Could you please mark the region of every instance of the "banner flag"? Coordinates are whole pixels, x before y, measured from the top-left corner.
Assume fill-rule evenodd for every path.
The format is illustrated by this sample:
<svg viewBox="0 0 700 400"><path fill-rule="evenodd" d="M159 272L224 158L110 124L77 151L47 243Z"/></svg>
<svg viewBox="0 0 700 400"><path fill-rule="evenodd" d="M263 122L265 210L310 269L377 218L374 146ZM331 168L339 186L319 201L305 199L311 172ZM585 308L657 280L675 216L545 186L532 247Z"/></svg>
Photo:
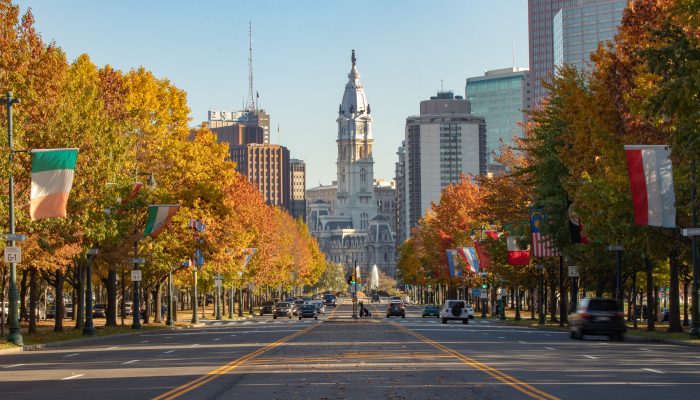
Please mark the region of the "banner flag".
<svg viewBox="0 0 700 400"><path fill-rule="evenodd" d="M533 256L538 257L544 257L559 256L559 252L553 245L550 238L541 232L542 225L546 219L546 215L543 208L530 207L530 224L532 236L532 240Z"/></svg>
<svg viewBox="0 0 700 400"><path fill-rule="evenodd" d="M144 233L144 237L149 235L153 238L157 237L160 232L166 227L180 206L175 204L176 205L149 205L148 210L148 217Z"/></svg>
<svg viewBox="0 0 700 400"><path fill-rule="evenodd" d="M30 211L31 221L54 217L63 218L67 215L66 209L69 196L72 186L77 159L78 148L64 148L62 149L37 149L29 151L32 155L31 178Z"/></svg>
<svg viewBox="0 0 700 400"><path fill-rule="evenodd" d="M573 209L573 203L569 203L568 211L569 227L570 234L571 238L571 242L574 244L588 243L588 239L583 230L583 226L580 219L576 213Z"/></svg>
<svg viewBox="0 0 700 400"><path fill-rule="evenodd" d="M479 272L479 260L476 251L474 247L465 247L463 248L458 248L457 251L462 257L465 262L467 270L474 272Z"/></svg>
<svg viewBox="0 0 700 400"><path fill-rule="evenodd" d="M507 242L507 251L508 249L507 260L508 264L521 266L530 264L530 249L522 249L519 245L516 237L512 236L509 236L506 238Z"/></svg>
<svg viewBox="0 0 700 400"><path fill-rule="evenodd" d="M455 259L456 257L456 251L451 249L447 249L446 252L447 258L450 274L450 276L455 277L460 277L462 276L462 272L461 267L457 264Z"/></svg>
<svg viewBox="0 0 700 400"><path fill-rule="evenodd" d="M668 147L664 145L625 145L625 149L633 203L635 224L671 228L675 228L676 222L675 193L674 193L672 167Z"/></svg>

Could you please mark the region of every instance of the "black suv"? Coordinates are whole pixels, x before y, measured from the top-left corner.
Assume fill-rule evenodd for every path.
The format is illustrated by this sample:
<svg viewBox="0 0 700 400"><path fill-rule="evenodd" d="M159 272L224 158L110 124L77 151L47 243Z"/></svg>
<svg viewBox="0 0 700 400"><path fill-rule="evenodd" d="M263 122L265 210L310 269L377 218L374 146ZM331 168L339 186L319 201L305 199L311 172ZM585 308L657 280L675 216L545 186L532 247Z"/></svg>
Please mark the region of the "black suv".
<svg viewBox="0 0 700 400"><path fill-rule="evenodd" d="M273 301L263 301L260 307L260 316L262 316L266 314L272 314L274 311L275 302Z"/></svg>
<svg viewBox="0 0 700 400"><path fill-rule="evenodd" d="M576 312L571 314L569 318L569 325L571 338L582 339L584 335L606 335L612 340L622 341L627 330L623 312L619 311L618 305L615 299L584 298L579 303Z"/></svg>
<svg viewBox="0 0 700 400"><path fill-rule="evenodd" d="M332 294L325 294L324 297L324 302L326 306L331 306L336 307L336 296Z"/></svg>
<svg viewBox="0 0 700 400"><path fill-rule="evenodd" d="M387 319L391 316L400 316L404 319L406 314L405 308L405 306L402 302L394 300L388 304L387 311Z"/></svg>

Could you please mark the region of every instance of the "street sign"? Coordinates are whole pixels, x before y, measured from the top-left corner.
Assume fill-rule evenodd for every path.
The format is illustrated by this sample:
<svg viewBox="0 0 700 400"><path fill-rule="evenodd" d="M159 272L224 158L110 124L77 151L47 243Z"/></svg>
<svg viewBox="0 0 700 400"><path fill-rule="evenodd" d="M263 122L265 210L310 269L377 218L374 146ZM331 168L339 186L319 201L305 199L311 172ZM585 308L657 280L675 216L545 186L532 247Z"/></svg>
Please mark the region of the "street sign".
<svg viewBox="0 0 700 400"><path fill-rule="evenodd" d="M623 251L624 249L625 248L621 245L609 245L607 248L608 251Z"/></svg>
<svg viewBox="0 0 700 400"><path fill-rule="evenodd" d="M145 263L145 259L143 258L132 258L132 263L137 264L143 264Z"/></svg>
<svg viewBox="0 0 700 400"><path fill-rule="evenodd" d="M507 289L501 289L500 294L502 296L507 296Z"/></svg>
<svg viewBox="0 0 700 400"><path fill-rule="evenodd" d="M688 236L700 236L700 228L684 228L686 229L682 229L682 235L687 237Z"/></svg>
<svg viewBox="0 0 700 400"><path fill-rule="evenodd" d="M215 287L221 287L222 285L222 280L217 279L213 282L215 283Z"/></svg>
<svg viewBox="0 0 700 400"><path fill-rule="evenodd" d="M26 235L24 234L5 234L5 240L8 241L17 241L21 242L26 240Z"/></svg>
<svg viewBox="0 0 700 400"><path fill-rule="evenodd" d="M482 299L486 299L488 298L487 293L486 291L482 291L480 294L480 298Z"/></svg>
<svg viewBox="0 0 700 400"><path fill-rule="evenodd" d="M467 291L469 296L470 295L471 297L473 289L472 288L468 288Z"/></svg>
<svg viewBox="0 0 700 400"><path fill-rule="evenodd" d="M568 276L571 277L579 277L578 268L577 266L568 266Z"/></svg>
<svg viewBox="0 0 700 400"><path fill-rule="evenodd" d="M470 289L473 296L480 296L481 294L481 289L479 288Z"/></svg>
<svg viewBox="0 0 700 400"><path fill-rule="evenodd" d="M428 287L427 289L426 287L426 291L429 293L432 293L433 290L432 287Z"/></svg>
<svg viewBox="0 0 700 400"><path fill-rule="evenodd" d="M142 271L140 270L131 270L131 280L134 282L138 282L142 281Z"/></svg>
<svg viewBox="0 0 700 400"><path fill-rule="evenodd" d="M21 248L17 246L6 246L4 249L4 261L7 263L21 263L22 259L21 254Z"/></svg>
<svg viewBox="0 0 700 400"><path fill-rule="evenodd" d="M217 280L223 280L223 276L217 275L216 275L212 277L214 278L212 279Z"/></svg>

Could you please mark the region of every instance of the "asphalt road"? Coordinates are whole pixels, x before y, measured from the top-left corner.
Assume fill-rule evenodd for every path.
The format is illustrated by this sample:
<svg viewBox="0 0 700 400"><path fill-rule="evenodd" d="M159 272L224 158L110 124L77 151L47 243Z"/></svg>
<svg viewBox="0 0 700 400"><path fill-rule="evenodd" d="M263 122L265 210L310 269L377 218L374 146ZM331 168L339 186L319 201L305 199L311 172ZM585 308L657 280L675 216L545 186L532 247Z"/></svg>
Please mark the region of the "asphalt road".
<svg viewBox="0 0 700 400"><path fill-rule="evenodd" d="M233 322L208 321L206 328L148 333L78 346L0 355L0 398L5 399L267 399L533 399L700 399L700 348L630 341L611 342L593 337L584 341L572 340L564 332L506 326L497 321L474 319L467 326L455 321L443 324L436 318L420 318L420 307L410 307L407 318L385 318L383 305L371 305L373 318L352 320L350 303L346 303L318 319L273 319L268 316Z"/></svg>

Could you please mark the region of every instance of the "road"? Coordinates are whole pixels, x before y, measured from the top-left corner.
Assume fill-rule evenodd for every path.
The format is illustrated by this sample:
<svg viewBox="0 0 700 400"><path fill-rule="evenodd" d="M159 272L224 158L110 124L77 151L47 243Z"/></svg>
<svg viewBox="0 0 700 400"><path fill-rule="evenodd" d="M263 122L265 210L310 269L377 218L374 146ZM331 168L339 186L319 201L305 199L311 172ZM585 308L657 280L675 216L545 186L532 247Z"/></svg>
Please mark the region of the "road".
<svg viewBox="0 0 700 400"><path fill-rule="evenodd" d="M631 341L615 342L592 338L583 341L571 340L565 332L508 326L489 320L472 320L467 326L455 321L443 324L436 318L420 318L420 307L410 307L407 318L385 318L383 305L370 305L374 318L352 320L350 303L344 303L318 320L276 319L265 316L243 321L207 321L207 326L199 329L151 332L78 346L0 355L0 397L7 399L238 399L596 399L696 399L700 397L700 348Z"/></svg>

